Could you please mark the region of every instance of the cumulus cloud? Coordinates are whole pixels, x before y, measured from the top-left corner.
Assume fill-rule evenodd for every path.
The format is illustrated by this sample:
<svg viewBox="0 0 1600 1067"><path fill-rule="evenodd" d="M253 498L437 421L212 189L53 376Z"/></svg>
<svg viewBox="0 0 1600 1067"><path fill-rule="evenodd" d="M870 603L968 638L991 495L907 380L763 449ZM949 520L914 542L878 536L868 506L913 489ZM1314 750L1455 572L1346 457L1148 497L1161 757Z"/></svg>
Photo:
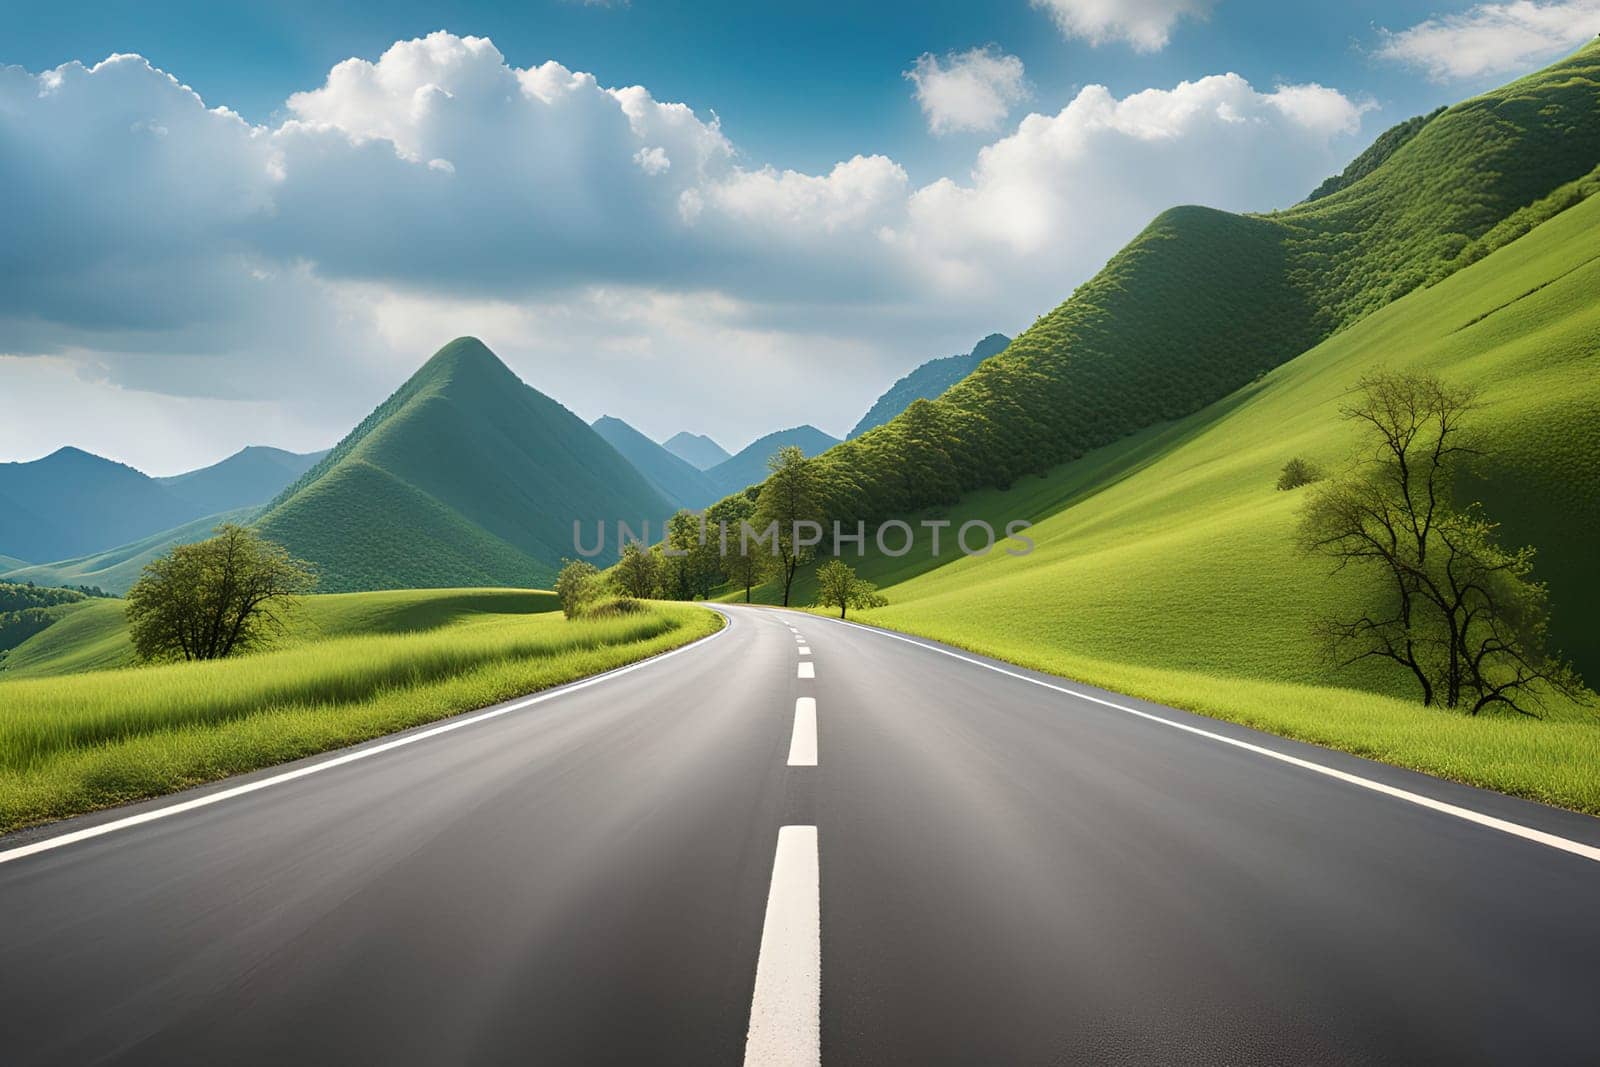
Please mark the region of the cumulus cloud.
<svg viewBox="0 0 1600 1067"><path fill-rule="evenodd" d="M1464 12L1433 18L1398 32L1384 31L1385 40L1377 53L1380 57L1420 68L1436 81L1462 80L1529 70L1575 48L1600 30L1600 0L1554 0L1550 2L1516 0L1512 2L1480 4Z"/></svg>
<svg viewBox="0 0 1600 1067"><path fill-rule="evenodd" d="M1000 52L995 45L959 53L951 53L942 58L925 52L904 76L915 84L915 96L927 120L930 131L937 135L952 132L988 132L997 129L1015 104L1028 97L1024 67L1020 58Z"/></svg>
<svg viewBox="0 0 1600 1067"><path fill-rule="evenodd" d="M478 332L533 384L587 415L618 413L663 436L687 425L734 439L805 420L842 432L899 372L995 330L1015 331L1064 297L1160 210L1180 201L1256 210L1293 202L1349 157L1363 107L1316 84L1261 90L1230 74L1124 96L1090 85L1054 114L1032 114L978 152L968 173L917 187L900 163L881 155L853 155L818 173L761 166L741 157L713 117L635 86L612 88L554 61L517 69L485 39L436 34L335 66L322 85L289 98L284 122L255 127L133 55L42 72L0 68L0 354L61 359L153 420L172 417L151 395L276 404L333 439L450 335ZM804 367L841 383L823 394L798 387ZM707 383L760 405L707 403ZM40 417L37 434L71 435L58 419ZM934 62L948 74L963 57Z"/></svg>
<svg viewBox="0 0 1600 1067"><path fill-rule="evenodd" d="M1137 52L1154 52L1166 47L1173 26L1183 17L1203 17L1209 10L1213 0L1029 0L1034 7L1048 11L1065 37L1083 39L1096 46L1109 42L1120 41L1132 45Z"/></svg>

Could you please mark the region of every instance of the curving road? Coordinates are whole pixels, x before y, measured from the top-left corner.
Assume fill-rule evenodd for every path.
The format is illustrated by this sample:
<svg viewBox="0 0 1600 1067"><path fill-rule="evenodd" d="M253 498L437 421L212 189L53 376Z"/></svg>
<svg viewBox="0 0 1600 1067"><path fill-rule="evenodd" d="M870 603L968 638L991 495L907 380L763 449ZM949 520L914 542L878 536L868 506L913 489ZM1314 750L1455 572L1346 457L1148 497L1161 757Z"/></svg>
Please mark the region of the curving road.
<svg viewBox="0 0 1600 1067"><path fill-rule="evenodd" d="M772 609L731 608L728 629L682 651L572 687L366 746L0 842L0 1062L35 1063L741 1063L1595 1063L1600 1034L1600 822L1305 746L865 628Z"/></svg>

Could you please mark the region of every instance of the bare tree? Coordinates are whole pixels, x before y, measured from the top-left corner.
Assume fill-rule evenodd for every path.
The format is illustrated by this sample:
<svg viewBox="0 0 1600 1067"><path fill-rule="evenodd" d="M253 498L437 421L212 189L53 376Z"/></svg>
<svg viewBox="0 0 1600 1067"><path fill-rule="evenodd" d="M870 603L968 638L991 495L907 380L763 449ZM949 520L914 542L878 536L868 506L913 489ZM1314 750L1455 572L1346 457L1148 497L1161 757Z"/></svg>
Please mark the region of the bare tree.
<svg viewBox="0 0 1600 1067"><path fill-rule="evenodd" d="M1497 703L1528 715L1543 686L1576 697L1582 688L1569 667L1544 649L1548 615L1548 589L1532 577L1533 548L1505 549L1498 544L1496 527L1476 504L1458 508L1453 497L1455 477L1462 465L1481 451L1464 422L1478 406L1475 390L1421 374L1377 373L1362 379L1341 414L1363 426L1364 449L1349 473L1314 488L1303 509L1298 536L1303 548L1335 559L1335 573L1351 567L1372 568L1382 576L1382 595L1355 617L1323 620L1318 626L1337 661L1346 665L1367 659L1389 660L1409 671L1420 687L1424 704L1466 709L1473 715Z"/></svg>

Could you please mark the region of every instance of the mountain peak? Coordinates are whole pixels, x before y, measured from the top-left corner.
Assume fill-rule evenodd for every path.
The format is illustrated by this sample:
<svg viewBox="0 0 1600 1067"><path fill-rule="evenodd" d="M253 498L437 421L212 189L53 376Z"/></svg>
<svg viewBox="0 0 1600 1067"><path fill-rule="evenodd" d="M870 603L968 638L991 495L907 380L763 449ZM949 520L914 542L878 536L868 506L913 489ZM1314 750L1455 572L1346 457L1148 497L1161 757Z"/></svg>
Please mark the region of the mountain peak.
<svg viewBox="0 0 1600 1067"><path fill-rule="evenodd" d="M667 450L697 469L704 471L730 458L731 454L707 435L681 431L660 444Z"/></svg>
<svg viewBox="0 0 1600 1067"><path fill-rule="evenodd" d="M461 336L445 344L413 375L413 380L446 386L466 378L500 378L522 383L505 363L477 337Z"/></svg>

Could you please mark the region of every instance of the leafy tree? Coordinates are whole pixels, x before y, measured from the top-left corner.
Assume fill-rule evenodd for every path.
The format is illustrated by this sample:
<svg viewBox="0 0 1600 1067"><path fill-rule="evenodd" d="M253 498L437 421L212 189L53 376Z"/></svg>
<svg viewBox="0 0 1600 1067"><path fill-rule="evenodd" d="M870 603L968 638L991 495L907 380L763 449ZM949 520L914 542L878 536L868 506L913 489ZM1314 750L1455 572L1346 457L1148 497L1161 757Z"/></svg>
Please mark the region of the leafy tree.
<svg viewBox="0 0 1600 1067"><path fill-rule="evenodd" d="M721 578L716 532L704 523L701 516L688 510L680 510L668 520L662 556L662 585L666 595L683 601L708 596Z"/></svg>
<svg viewBox="0 0 1600 1067"><path fill-rule="evenodd" d="M797 446L786 446L768 459L769 477L760 489L752 525L758 534L771 530L777 544L776 552L765 546L752 546L753 550L768 552L773 558L773 568L783 583L783 605L788 605L795 573L800 566L812 558L815 549L802 543L796 536L802 524L822 522L822 516L814 466Z"/></svg>
<svg viewBox="0 0 1600 1067"><path fill-rule="evenodd" d="M741 536L744 523L750 521L755 515L755 495L751 490L724 499L708 509L707 518L717 538L721 569L726 579L744 588L746 604L751 601L751 589L764 578L769 560L761 551Z"/></svg>
<svg viewBox="0 0 1600 1067"><path fill-rule="evenodd" d="M838 607L841 619L846 618L846 608L854 608L860 610L884 606L888 601L878 593L874 584L859 578L853 568L839 559L832 559L820 565L816 572L818 590L816 607Z"/></svg>
<svg viewBox="0 0 1600 1067"><path fill-rule="evenodd" d="M313 590L317 579L312 565L290 556L285 547L261 538L254 530L229 523L218 526L210 539L177 547L147 565L126 597L131 640L138 654L146 660L164 659L205 660L221 658L252 648L283 628L285 616L298 595Z"/></svg>
<svg viewBox="0 0 1600 1067"><path fill-rule="evenodd" d="M1325 620L1318 625L1340 663L1386 659L1408 670L1420 687L1424 704L1467 709L1471 715L1497 704L1528 714L1525 701L1538 702L1541 685L1576 697L1582 689L1569 667L1543 649L1549 611L1546 586L1532 578L1532 548L1506 549L1498 544L1497 529L1476 504L1458 509L1453 498L1454 478L1463 463L1482 452L1465 430L1465 420L1477 406L1475 392L1428 375L1380 373L1363 378L1343 415L1363 426L1366 447L1350 473L1319 486L1305 503L1298 535L1303 548L1335 559L1335 573L1351 566L1372 569L1382 576L1382 594L1354 617Z"/></svg>
<svg viewBox="0 0 1600 1067"><path fill-rule="evenodd" d="M629 598L643 599L654 597L659 587L661 557L638 543L631 541L624 545L621 555L611 574L611 580L617 590Z"/></svg>
<svg viewBox="0 0 1600 1067"><path fill-rule="evenodd" d="M568 559L559 573L554 588L561 603L563 613L569 620L583 613L585 606L599 595L600 585L597 569L586 560L572 560Z"/></svg>

